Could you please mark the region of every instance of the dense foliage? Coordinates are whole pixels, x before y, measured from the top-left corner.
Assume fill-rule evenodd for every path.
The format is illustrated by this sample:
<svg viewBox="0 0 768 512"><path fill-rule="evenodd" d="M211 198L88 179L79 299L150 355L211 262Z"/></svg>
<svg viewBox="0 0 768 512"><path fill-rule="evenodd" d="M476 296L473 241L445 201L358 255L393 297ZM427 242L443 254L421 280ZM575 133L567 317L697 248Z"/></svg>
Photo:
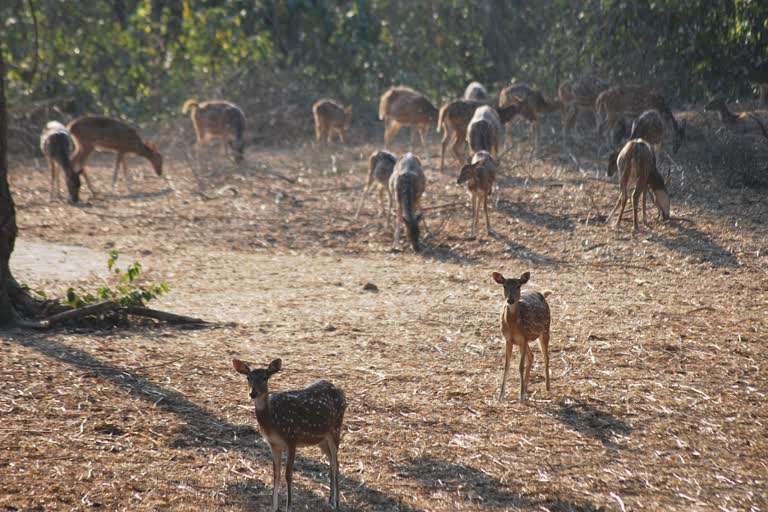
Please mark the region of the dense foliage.
<svg viewBox="0 0 768 512"><path fill-rule="evenodd" d="M512 79L533 82L552 95L560 79L591 69L615 82L653 84L680 103L697 100L716 93L748 97L752 90L735 63L742 54L755 61L768 56L768 2L757 0L580 0L437 0L429 3L404 0L108 0L11 0L0 3L0 38L7 40L10 102L54 101L71 113L91 110L141 119L179 109L180 98L212 91L228 92L227 85L249 73L263 77L289 71L311 90L359 103L375 101L388 84L405 83L425 91L437 99L458 95L469 80L477 79L493 88Z"/></svg>

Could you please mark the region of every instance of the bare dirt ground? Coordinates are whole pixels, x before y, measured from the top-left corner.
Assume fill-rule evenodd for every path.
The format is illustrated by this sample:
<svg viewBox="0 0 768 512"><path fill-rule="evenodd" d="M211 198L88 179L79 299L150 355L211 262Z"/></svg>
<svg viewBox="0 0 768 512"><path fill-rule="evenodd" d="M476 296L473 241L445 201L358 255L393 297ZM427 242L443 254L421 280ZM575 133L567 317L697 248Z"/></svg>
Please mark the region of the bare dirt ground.
<svg viewBox="0 0 768 512"><path fill-rule="evenodd" d="M377 197L371 195L358 221L352 219L372 144L352 145L323 154L306 144L297 149L249 148L246 168L237 170L216 155L208 172L197 171L186 155L187 139L169 136L164 143L169 184L151 175L147 163L132 159L128 164L146 175L133 181L133 192L108 193L113 157L94 157L91 174L102 195L76 207L48 200L47 175L40 161L14 158L11 181L17 204L21 244L13 264L18 279L58 297L70 286L94 289L105 280L107 252L118 249L122 262L140 260L147 281L167 280L173 290L156 307L217 322L211 329L179 329L148 322L103 331L73 327L50 332L4 331L0 348L0 506L10 510L269 510L272 469L267 446L260 438L244 379L231 369L232 356L263 365L280 356L285 370L271 381L274 390L291 390L321 377L344 388L349 401L340 453L342 508L351 511L556 510L766 510L768 506L768 415L766 373L768 318L768 203L763 189L724 188L718 176L695 162L707 144L684 148L672 173L673 220L632 233L627 217L619 230L603 223L619 192L583 155L579 171L554 143L530 161L524 144L506 160L492 219L497 236L468 240L470 221L463 191L455 185L455 162L442 176L430 167L425 215L433 232L422 254L390 250L392 235L377 215ZM552 392L546 392L538 343L529 402L517 402L518 377L512 372L507 399L498 402L504 351L498 324L502 290L490 280L492 270L511 275L531 271L529 289L552 290ZM299 451L294 488L294 510L327 511L328 467L317 447ZM59 271L61 249L43 242L86 248L66 253L76 271ZM365 283L375 283L379 292L363 290ZM269 172L297 179L290 184Z"/></svg>

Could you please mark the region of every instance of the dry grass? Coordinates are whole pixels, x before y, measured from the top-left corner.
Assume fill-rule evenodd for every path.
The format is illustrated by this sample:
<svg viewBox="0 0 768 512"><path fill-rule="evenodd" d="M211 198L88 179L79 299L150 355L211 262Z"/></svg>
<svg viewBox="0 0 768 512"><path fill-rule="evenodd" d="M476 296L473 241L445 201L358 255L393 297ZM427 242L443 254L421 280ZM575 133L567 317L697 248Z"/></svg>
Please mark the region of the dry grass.
<svg viewBox="0 0 768 512"><path fill-rule="evenodd" d="M350 401L340 453L343 510L410 511L457 510L761 510L768 507L765 366L768 317L767 205L763 190L728 190L693 158L702 148L686 147L673 178L673 220L633 234L628 221L617 231L603 222L618 193L616 185L569 167L569 160L551 145L549 159L524 160L518 152L507 162L491 221L498 237L469 241L469 209L449 206L426 212L433 232L422 255L389 251L392 234L375 215L378 199L372 195L357 222L352 219L372 145L342 148L332 160L307 146L294 150L249 149L244 172L216 159L209 173L193 173L180 134L167 136L169 172L176 190L151 176L134 183L137 193L109 195L76 208L47 200L47 175L31 159L15 162L12 177L22 238L81 245L104 252L115 249L143 263L148 279L166 279L174 288L161 307L221 322L208 330L179 330L149 323L113 330L5 331L0 362L0 505L9 510L268 510L272 485L268 449L258 435L244 380L230 366L233 355L261 364L282 356L285 370L273 380L275 390L294 388L323 377L343 387ZM498 401L504 349L497 324L502 292L489 278L494 269L510 274L532 271L531 289L553 290L552 393L544 392L538 345L529 402ZM327 510L328 468L317 448L305 448L297 463L295 510ZM426 207L465 201L452 173L430 172ZM67 282L21 275L16 277L57 295L70 285L95 286L101 278L91 275ZM92 176L105 191L112 159L95 159ZM299 178L294 185L275 178L265 170ZM362 290L368 281L378 286L378 293Z"/></svg>

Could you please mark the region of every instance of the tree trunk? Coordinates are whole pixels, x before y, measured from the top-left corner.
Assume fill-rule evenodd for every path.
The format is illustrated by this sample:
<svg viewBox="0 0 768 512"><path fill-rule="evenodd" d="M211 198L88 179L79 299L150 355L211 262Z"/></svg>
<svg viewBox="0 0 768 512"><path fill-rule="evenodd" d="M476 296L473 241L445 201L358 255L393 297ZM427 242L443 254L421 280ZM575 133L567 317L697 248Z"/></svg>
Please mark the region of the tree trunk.
<svg viewBox="0 0 768 512"><path fill-rule="evenodd" d="M7 149L7 112L4 86L5 72L5 66L3 56L3 49L0 45L0 325L6 325L17 319L10 291L18 287L11 273L9 263L17 233L17 229L15 213L15 206L10 191L8 182Z"/></svg>

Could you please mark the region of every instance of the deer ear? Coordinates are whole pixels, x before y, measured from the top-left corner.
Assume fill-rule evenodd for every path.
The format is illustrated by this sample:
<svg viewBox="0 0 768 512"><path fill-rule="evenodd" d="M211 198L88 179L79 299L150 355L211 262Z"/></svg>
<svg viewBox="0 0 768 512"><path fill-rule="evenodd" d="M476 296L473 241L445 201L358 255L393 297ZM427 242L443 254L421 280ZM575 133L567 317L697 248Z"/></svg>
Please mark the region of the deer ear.
<svg viewBox="0 0 768 512"><path fill-rule="evenodd" d="M248 365L244 362L238 359L233 359L232 361L234 369L239 373L246 375L250 374L250 369Z"/></svg>
<svg viewBox="0 0 768 512"><path fill-rule="evenodd" d="M505 283L505 279L502 274L497 272L493 272L492 275L493 278L496 283L504 285L503 284Z"/></svg>
<svg viewBox="0 0 768 512"><path fill-rule="evenodd" d="M145 144L147 148L154 152L158 151L157 150L157 145L151 142L148 142Z"/></svg>
<svg viewBox="0 0 768 512"><path fill-rule="evenodd" d="M530 278L530 273L528 272L524 272L521 276L520 278L521 284L525 284Z"/></svg>
<svg viewBox="0 0 768 512"><path fill-rule="evenodd" d="M281 359L277 358L270 363L267 369L267 372L270 376L280 371L282 366L282 362Z"/></svg>

